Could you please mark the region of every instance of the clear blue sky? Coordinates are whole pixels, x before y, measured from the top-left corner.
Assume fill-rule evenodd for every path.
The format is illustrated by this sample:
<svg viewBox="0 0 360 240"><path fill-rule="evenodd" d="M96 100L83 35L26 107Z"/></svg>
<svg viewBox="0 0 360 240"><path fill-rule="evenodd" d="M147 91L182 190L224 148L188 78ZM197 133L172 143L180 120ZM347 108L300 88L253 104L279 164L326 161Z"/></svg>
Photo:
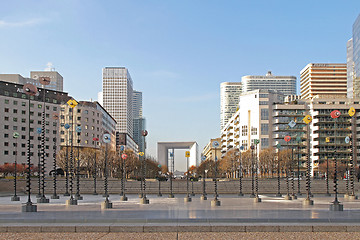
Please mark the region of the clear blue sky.
<svg viewBox="0 0 360 240"><path fill-rule="evenodd" d="M239 81L243 75L264 75L269 69L276 75L294 75L299 77L299 71L309 62L346 62L346 42L351 36L353 22L360 12L360 0L338 1L330 0L272 1L267 0L259 1L164 0L160 1L142 0L114 1L108 0L14 0L2 2L0 10L0 73L17 73L28 77L31 70L43 70L48 62L52 62L57 71L64 77L64 90L78 100L96 99L101 87L101 71L104 66L124 66L128 68L133 79L135 89L143 92L143 105L149 133L148 140L148 152L156 157L156 142L161 141L197 141L201 150L210 138L218 137L220 130L219 110L220 106L219 86L222 81Z"/></svg>

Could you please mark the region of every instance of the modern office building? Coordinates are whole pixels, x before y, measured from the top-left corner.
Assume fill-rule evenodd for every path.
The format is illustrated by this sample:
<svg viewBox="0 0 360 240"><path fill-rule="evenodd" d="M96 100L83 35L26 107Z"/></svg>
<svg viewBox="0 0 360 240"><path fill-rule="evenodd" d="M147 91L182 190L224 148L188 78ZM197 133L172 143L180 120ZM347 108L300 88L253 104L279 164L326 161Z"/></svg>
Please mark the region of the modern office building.
<svg viewBox="0 0 360 240"><path fill-rule="evenodd" d="M294 76L277 76L273 75L271 71L267 71L269 72L264 76L255 76L251 75L245 76L242 77L242 92L244 93L259 89L268 90L272 90L280 92L284 94L285 95L295 95L296 93L296 77Z"/></svg>
<svg viewBox="0 0 360 240"><path fill-rule="evenodd" d="M145 118L143 118L142 96L142 92L138 91L134 91L133 94L133 138L134 140L138 145L140 151L144 151L144 139L142 135L141 134L144 129L145 131Z"/></svg>
<svg viewBox="0 0 360 240"><path fill-rule="evenodd" d="M351 38L347 43L347 97L349 98L353 98L354 96L358 96L359 98L360 88L359 90L360 85L357 83L355 83L356 78L354 70L353 51L353 39ZM357 94L356 95L354 89L358 89L357 92ZM357 88L354 88L354 84L357 85Z"/></svg>
<svg viewBox="0 0 360 240"><path fill-rule="evenodd" d="M272 113L274 104L279 103L283 103L284 99L284 95L281 92L269 90L262 90L258 89L250 92L242 93L240 96L239 109L231 118L223 129L221 135L221 152L223 156L231 149L243 146L245 150L249 149L256 139L260 141L258 148L259 151L266 148L273 146L272 129L273 120Z"/></svg>
<svg viewBox="0 0 360 240"><path fill-rule="evenodd" d="M352 27L352 59L354 63L354 69L355 81L358 82L360 81L360 14L355 21ZM354 87L354 91L359 91L359 92L356 93L360 93L360 89L355 89ZM356 95L355 97L360 97ZM360 87L360 84L357 85Z"/></svg>
<svg viewBox="0 0 360 240"><path fill-rule="evenodd" d="M0 146L0 164L9 163L13 163L17 152L17 160L19 164L25 164L27 156L27 143L29 136L28 130L30 130L31 150L31 160L32 164L38 164L39 154L41 146L41 135L37 132L42 129L43 97L44 89L38 87L38 94L30 98L30 129L29 128L29 103L28 96L24 93L22 84L0 81L0 135L2 139ZM57 151L59 150L60 140L58 132L59 126L59 121L53 118L54 113L59 113L61 104L65 103L69 98L67 93L49 90L46 90L45 107L45 149L46 161L52 161L54 141L56 141ZM14 132L19 133L19 137L15 139L13 136Z"/></svg>
<svg viewBox="0 0 360 240"><path fill-rule="evenodd" d="M321 98L325 97L333 97L337 98L346 97L347 93L347 68L346 64L340 63L309 63L302 69L300 73L301 77L300 84L300 91L302 99L312 99L315 97Z"/></svg>
<svg viewBox="0 0 360 240"><path fill-rule="evenodd" d="M116 120L117 144L124 145L136 151L138 150L136 145L130 144L133 139L133 94L133 82L129 72L127 68L123 67L104 67L103 70L103 105L107 112Z"/></svg>
<svg viewBox="0 0 360 240"><path fill-rule="evenodd" d="M220 100L221 98L220 107L220 126L222 130L229 120L237 110L239 101L239 97L241 93L242 89L242 85L241 82L224 82L220 84Z"/></svg>
<svg viewBox="0 0 360 240"><path fill-rule="evenodd" d="M54 71L33 71L31 72L30 73L30 78L27 78L23 77L19 74L0 74L0 81L12 82L13 83L20 84L24 85L26 83L30 83L34 85L39 88L44 88L50 90L62 92L63 90L63 78L58 72ZM51 81L49 85L43 86L45 85L40 84L39 79L41 77L49 77Z"/></svg>
<svg viewBox="0 0 360 240"><path fill-rule="evenodd" d="M74 144L75 147L88 148L100 147L103 143L102 138L104 133L109 133L111 137L110 149L116 150L116 120L97 102L79 101L76 107L72 108L66 103L61 105L60 125L61 147L69 146L71 142L71 135L73 132ZM72 125L73 121L73 128L65 129L63 125L67 124ZM77 126L81 127L81 131L79 133L75 130ZM94 141L93 138L98 138L100 141Z"/></svg>

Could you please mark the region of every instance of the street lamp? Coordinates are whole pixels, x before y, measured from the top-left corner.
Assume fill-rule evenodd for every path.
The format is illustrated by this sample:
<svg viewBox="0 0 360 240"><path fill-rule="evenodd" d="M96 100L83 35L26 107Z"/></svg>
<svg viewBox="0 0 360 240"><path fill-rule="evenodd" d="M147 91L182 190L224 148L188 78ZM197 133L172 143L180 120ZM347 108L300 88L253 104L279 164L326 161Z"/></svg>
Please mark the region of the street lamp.
<svg viewBox="0 0 360 240"><path fill-rule="evenodd" d="M329 163L327 154L325 154L326 160L326 190L327 188L325 196L331 196L331 194L329 192ZM326 137L325 140L326 143L329 143L330 141L330 137Z"/></svg>
<svg viewBox="0 0 360 240"><path fill-rule="evenodd" d="M52 194L51 199L59 199L59 195L58 197L56 190L57 185L56 183L57 179L57 175L56 166L57 165L56 160L56 158L57 140L55 136L53 139L54 144L53 147L53 196ZM53 118L56 125L57 127L57 121L59 117L60 116L56 113L53 113Z"/></svg>
<svg viewBox="0 0 360 240"><path fill-rule="evenodd" d="M123 152L125 148L122 144L122 146L120 146L121 155L122 163L122 175L121 184L122 192L120 200L122 201L126 201L129 199L126 196L125 191L126 173L126 168L125 161L127 157L127 154L123 153Z"/></svg>
<svg viewBox="0 0 360 240"><path fill-rule="evenodd" d="M75 199L78 200L83 200L83 198L80 194L80 140L80 135L82 130L81 126L77 126L76 128L77 138L78 145L77 150L77 168L75 172L76 172L76 190Z"/></svg>
<svg viewBox="0 0 360 240"><path fill-rule="evenodd" d="M25 84L23 87L23 91L27 96L28 94L28 133L27 154L27 171L26 190L28 195L28 199L25 205L22 206L22 212L37 212L37 205L34 205L31 201L31 172L31 154L30 125L31 119L30 109L31 111L30 104L30 100L31 96L35 96L37 93L37 89L34 85L30 84Z"/></svg>
<svg viewBox="0 0 360 240"><path fill-rule="evenodd" d="M217 147L219 147L219 142L215 141L213 142L213 146L215 150L215 159L214 164L215 162L215 167L214 190L214 198L211 202L211 206L220 206L221 204L220 200L218 200L217 183Z"/></svg>
<svg viewBox="0 0 360 240"><path fill-rule="evenodd" d="M340 111L336 110L333 110L330 115L334 120L334 162L335 166L334 167L334 188L335 198L330 207L329 206L330 211L343 211L343 206L338 200L338 189L337 166L337 146L336 142L337 136L337 120L340 116L341 115Z"/></svg>
<svg viewBox="0 0 360 240"><path fill-rule="evenodd" d="M298 152L297 150L297 166L298 182L298 190L297 195L300 196L302 195L301 192L300 174L300 145L301 141L302 141L300 136L297 136L296 138L297 144L298 142L297 148Z"/></svg>
<svg viewBox="0 0 360 240"><path fill-rule="evenodd" d="M68 133L66 135L66 153L65 170L66 177L65 180L65 191L64 196L70 196L69 189L69 151L68 153L69 137L70 131L68 131ZM65 125L64 123L64 127L67 131L70 127L70 126L67 122Z"/></svg>
<svg viewBox="0 0 360 240"><path fill-rule="evenodd" d="M108 189L108 172L107 168L108 154L108 143L112 142L111 141L111 135L107 133L106 132L103 136L103 141L105 144L105 152L104 171L104 187L105 191L104 195L105 197L105 201L101 204L101 208L103 209L107 209L112 208L112 203L109 201L108 196L109 198Z"/></svg>
<svg viewBox="0 0 360 240"><path fill-rule="evenodd" d="M239 192L238 196L244 196L243 192L242 191L242 152L240 152L244 150L244 146L240 146L239 149L239 168L238 172L239 182Z"/></svg>
<svg viewBox="0 0 360 240"><path fill-rule="evenodd" d="M71 132L71 139L70 158L70 171L69 169L70 175L70 199L66 200L66 205L77 205L77 200L73 198L73 185L74 169L73 152L74 128L73 119L73 115L74 109L78 103L77 102L76 100L72 99L71 99L67 101L67 103L70 107L69 112L71 109L71 117L70 115L71 121Z"/></svg>
<svg viewBox="0 0 360 240"><path fill-rule="evenodd" d="M291 146L291 158L290 169L291 179L292 195L292 199L297 199L297 197L295 193L294 180L295 176L295 172L293 168L294 160L294 148L295 147ZM297 125L295 121L293 120L291 120L288 124L288 125L290 128L294 128Z"/></svg>
<svg viewBox="0 0 360 240"><path fill-rule="evenodd" d="M288 168L289 167L285 166L286 176L286 181L287 193L285 197L283 198L286 200L292 200L292 199L289 192L289 179ZM289 143L291 139L291 137L289 136L285 136L284 139L287 144L287 148L289 151Z"/></svg>
<svg viewBox="0 0 360 240"><path fill-rule="evenodd" d="M203 180L203 191L202 195L200 199L203 200L207 200L206 188L205 173L205 164L202 165L204 165L203 178L202 176ZM206 156L204 155L200 157L202 158L201 159L204 164L204 161L206 161Z"/></svg>
<svg viewBox="0 0 360 240"><path fill-rule="evenodd" d="M16 141L14 147L15 145L15 150L14 169L14 196L11 197L11 201L20 201L20 197L18 196L17 195L17 144L18 144L17 140L19 136L19 134L18 132L14 132L13 135L13 137L15 140Z"/></svg>
<svg viewBox="0 0 360 240"><path fill-rule="evenodd" d="M311 200L311 183L310 174L311 170L310 157L310 123L312 122L312 118L310 115L306 115L303 119L303 120L307 125L307 156L306 154L307 159L306 163L307 167L306 174L306 187L307 195L306 199L303 200L303 205L307 206L308 205L313 205L315 201Z"/></svg>
<svg viewBox="0 0 360 240"><path fill-rule="evenodd" d="M41 186L42 190L41 197L37 199L38 204L39 203L49 203L49 199L45 197L45 164L46 166L45 157L46 153L45 152L45 136L46 128L45 130L46 124L45 125L46 101L46 91L45 87L43 87L42 92L43 90L43 105L42 118L41 137L41 179L42 177ZM50 78L48 77L42 77L38 80L43 86L49 85L50 83Z"/></svg>
<svg viewBox="0 0 360 240"><path fill-rule="evenodd" d="M147 130L143 130L142 133L143 138L144 136L144 154L142 164L142 170L143 186L143 192L142 197L140 203L143 204L149 204L149 200L146 197L146 186L145 173L145 169L146 165L145 164L146 156L145 151L146 147L146 143L145 139L148 134L148 132Z"/></svg>
<svg viewBox="0 0 360 240"><path fill-rule="evenodd" d="M277 180L278 190L276 195L274 196L278 197L282 197L282 195L280 191L280 151L281 145L279 142L276 146L278 150L277 155Z"/></svg>
<svg viewBox="0 0 360 240"><path fill-rule="evenodd" d="M157 196L161 197L162 196L161 191L161 186L160 175L159 173L158 182L158 195ZM158 167L161 169L161 165L159 163ZM160 172L161 174L161 171Z"/></svg>
<svg viewBox="0 0 360 240"><path fill-rule="evenodd" d="M189 194L189 162L188 158L190 157L190 151L186 151L185 154L186 160L187 158L186 165L186 171L187 169L186 176L186 185L187 193L184 199L185 202L191 202L192 200Z"/></svg>
<svg viewBox="0 0 360 240"><path fill-rule="evenodd" d="M94 190L93 195L98 195L98 194L96 190L96 186L97 174L97 165L96 152L97 148L96 147L97 143L99 140L99 138L95 137L93 138L94 144L94 157L93 174L93 186Z"/></svg>
<svg viewBox="0 0 360 240"><path fill-rule="evenodd" d="M40 144L38 146L38 154L37 152L38 158L38 172L37 170L38 178L38 194L36 196L37 198L41 198L42 194L41 193L41 188L42 190L41 185L42 187L41 182L42 178L41 171L42 170L41 163L41 137L38 138L40 138L40 142L39 142ZM42 128L37 128L37 133L40 137L41 136L42 130Z"/></svg>
<svg viewBox="0 0 360 240"><path fill-rule="evenodd" d="M354 158L356 161L356 142L355 138L356 134L356 117L354 117L356 112L354 108L352 107L351 107L348 112L348 113L351 118L351 133L352 131L351 138L351 153L352 153L350 157L350 180L351 192L349 198L349 200L354 200L359 198L355 195L354 182L354 176L355 172L354 165Z"/></svg>
<svg viewBox="0 0 360 240"><path fill-rule="evenodd" d="M169 173L170 171L170 195L169 193L168 198L174 198L173 190L173 186L172 182L173 180L174 164L174 150L173 148L171 153L170 151L171 163L171 167Z"/></svg>
<svg viewBox="0 0 360 240"><path fill-rule="evenodd" d="M255 148L255 157L256 155L255 160L255 195L254 202L256 203L261 202L261 199L258 194L258 160L257 155L258 157L257 150L257 145L261 142L257 139L254 140Z"/></svg>

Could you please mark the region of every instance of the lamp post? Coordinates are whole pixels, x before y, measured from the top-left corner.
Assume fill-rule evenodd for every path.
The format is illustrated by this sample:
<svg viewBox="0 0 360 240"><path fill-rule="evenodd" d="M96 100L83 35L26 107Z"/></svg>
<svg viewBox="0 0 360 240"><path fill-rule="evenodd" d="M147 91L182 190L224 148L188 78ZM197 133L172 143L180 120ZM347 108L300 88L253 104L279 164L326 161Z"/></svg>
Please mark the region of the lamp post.
<svg viewBox="0 0 360 240"><path fill-rule="evenodd" d="M221 204L220 200L218 200L217 183L217 147L219 147L219 142L215 141L213 142L213 146L215 150L215 162L214 160L215 166L215 170L214 193L214 198L211 202L211 206L220 206Z"/></svg>
<svg viewBox="0 0 360 240"><path fill-rule="evenodd" d="M285 197L283 198L286 200L292 200L292 199L289 192L289 181L288 166L285 166L286 176L286 181L287 193ZM284 139L287 144L287 148L289 151L289 143L291 139L291 137L289 136L285 136Z"/></svg>
<svg viewBox="0 0 360 240"><path fill-rule="evenodd" d="M156 196L161 197L162 196L161 189L161 180L160 182L161 171L159 171L158 182L158 195ZM160 168L161 170L161 165L159 163L158 168Z"/></svg>
<svg viewBox="0 0 360 240"><path fill-rule="evenodd" d="M254 187L254 152L255 146L253 145L250 146L251 152L251 191L250 198L255 198Z"/></svg>
<svg viewBox="0 0 360 240"><path fill-rule="evenodd" d="M244 148L244 146L240 146L239 149L239 169L238 173L239 181L239 192L238 196L244 196L243 192L242 191L242 154L241 150L242 152Z"/></svg>
<svg viewBox="0 0 360 240"><path fill-rule="evenodd" d="M11 197L11 201L20 201L20 198L21 197L17 196L17 144L18 144L17 140L19 136L19 134L18 132L14 132L13 135L14 140L15 138L15 151L14 168L14 196Z"/></svg>
<svg viewBox="0 0 360 240"><path fill-rule="evenodd" d="M143 167L142 168L143 187L143 192L142 197L140 201L141 204L149 204L149 201L146 196L146 187L145 172L146 171L145 169L146 165L145 164L146 156L145 152L146 148L146 143L145 139L148 134L148 132L147 130L143 130L142 133L143 138L144 136L144 154L142 164Z"/></svg>
<svg viewBox="0 0 360 240"><path fill-rule="evenodd" d="M298 142L297 147L297 166L298 182L298 190L297 195L300 196L302 195L301 192L300 174L300 148L301 138L302 137L298 136L296 138L297 144Z"/></svg>
<svg viewBox="0 0 360 240"><path fill-rule="evenodd" d="M126 168L125 161L127 157L127 154L123 153L122 152L123 152L125 148L124 146L120 146L120 149L122 154L121 153L122 165L122 177L121 181L122 179L121 185L122 183L122 194L120 200L123 201L127 201L128 199L125 192L126 174Z"/></svg>
<svg viewBox="0 0 360 240"><path fill-rule="evenodd" d="M170 175L170 195L169 193L168 198L174 198L173 189L173 181L172 183L173 179L174 165L174 150L173 148L171 153L170 151L171 162Z"/></svg>
<svg viewBox="0 0 360 240"><path fill-rule="evenodd" d="M103 136L103 141L105 144L105 152L104 171L104 187L105 193L104 191L105 201L101 204L101 208L103 209L107 209L112 208L112 204L109 200L108 187L108 171L107 166L108 156L108 143L112 142L111 141L111 135L107 133L106 132Z"/></svg>
<svg viewBox="0 0 360 240"><path fill-rule="evenodd" d="M294 158L293 151L294 153L293 149L294 150L293 146L291 146L291 160L290 167L291 181L292 193L291 198L293 199L297 199L297 197L295 193L294 185L294 181L295 173L293 167L294 162ZM294 128L297 124L296 124L295 120L291 120L288 124L288 125L290 128ZM291 138L290 139L291 141Z"/></svg>
<svg viewBox="0 0 360 240"><path fill-rule="evenodd" d="M256 203L261 202L261 199L258 194L258 160L257 155L258 157L257 149L257 145L261 142L257 139L254 140L255 148L255 195L254 202Z"/></svg>
<svg viewBox="0 0 360 240"><path fill-rule="evenodd" d="M65 170L65 175L66 173L65 180L65 191L64 196L70 196L69 189L69 154L68 150L69 140L69 136L70 130L66 135L66 153ZM70 126L67 122L65 125L64 123L64 127L67 131L70 127Z"/></svg>
<svg viewBox="0 0 360 240"><path fill-rule="evenodd" d="M185 153L186 161L186 171L187 169L186 176L186 187L187 191L186 195L184 199L184 202L191 202L192 200L189 193L189 162L188 158L190 157L190 151L186 151Z"/></svg>
<svg viewBox="0 0 360 240"><path fill-rule="evenodd" d="M58 197L56 190L57 186L57 177L56 164L57 166L56 159L57 140L55 136L53 139L54 144L53 145L53 196L52 194L51 199L59 199L59 195ZM57 121L59 117L57 113L53 113L53 118L56 125L57 127Z"/></svg>
<svg viewBox="0 0 360 240"><path fill-rule="evenodd" d="M30 100L31 96L35 96L37 93L37 89L34 85L30 84L25 84L23 87L23 91L27 96L28 94L28 132L27 153L27 168L26 189L28 197L28 198L27 202L22 206L22 212L37 212L37 205L34 205L31 201L31 154L30 123L31 122L30 115L31 117L30 110L31 110L30 105Z"/></svg>
<svg viewBox="0 0 360 240"><path fill-rule="evenodd" d="M204 164L204 168L202 180L204 181L202 183L203 191L200 199L203 200L207 200L206 188L205 173L205 164ZM204 155L200 157L202 158L201 159L203 163L204 163L205 160L206 162L206 156Z"/></svg>
<svg viewBox="0 0 360 240"><path fill-rule="evenodd" d="M326 192L325 196L331 196L331 194L329 192L329 163L327 154L325 155L326 159ZM330 137L326 137L325 142L328 143L330 142Z"/></svg>
<svg viewBox="0 0 360 240"><path fill-rule="evenodd" d="M354 176L355 172L354 165L354 160L356 160L357 153L356 152L356 138L355 140L356 132L356 118L354 117L356 113L355 109L352 107L351 107L348 112L348 113L351 118L351 147L350 166L350 184L351 192L349 196L349 200L355 200L359 198L355 195L354 182Z"/></svg>
<svg viewBox="0 0 360 240"><path fill-rule="evenodd" d="M312 199L311 201L311 183L310 174L311 170L310 157L310 123L312 122L312 118L310 115L306 115L303 119L303 120L307 125L307 156L306 154L307 159L306 163L307 167L306 174L306 187L307 195L306 199L303 200L303 205L307 206L308 205L313 205L314 203Z"/></svg>
<svg viewBox="0 0 360 240"><path fill-rule="evenodd" d="M338 200L338 189L337 166L337 141L336 143L337 137L337 120L340 116L341 115L340 111L336 110L333 110L330 115L334 120L334 166L334 190L335 198L329 208L330 211L343 211L343 206Z"/></svg>
<svg viewBox="0 0 360 240"><path fill-rule="evenodd" d="M37 198L41 198L42 194L41 193L41 182L42 178L41 173L42 168L41 165L41 138L40 136L40 141L38 147L38 151L37 156L38 154L38 172L37 170L38 178L38 194L36 196ZM37 128L37 135L38 133L41 137L42 130L41 128Z"/></svg>
<svg viewBox="0 0 360 240"><path fill-rule="evenodd" d="M45 150L45 136L46 128L45 130L46 124L45 125L46 105L46 90L44 87L45 86L50 84L50 78L48 77L40 77L39 82L43 85L43 90L42 88L43 94L43 104L42 119L41 138L41 180L42 178L41 185L42 192L41 193L41 197L37 199L38 204L39 203L49 203L49 199L45 197L45 170L46 166L45 155L46 155Z"/></svg>
<svg viewBox="0 0 360 240"><path fill-rule="evenodd" d="M77 201L73 196L73 187L74 169L73 148L74 132L73 115L74 109L78 103L77 102L76 100L72 99L71 99L67 101L67 103L70 107L69 112L71 112L71 117L70 115L71 121L71 131L68 132L71 132L70 141L71 139L70 158L70 170L69 168L70 176L70 199L66 200L66 205L77 205Z"/></svg>
<svg viewBox="0 0 360 240"><path fill-rule="evenodd" d="M96 190L97 176L97 164L96 153L97 149L96 147L97 143L99 140L99 138L95 137L93 138L94 146L94 157L93 174L93 188L94 190L93 195L98 195L98 194Z"/></svg>
<svg viewBox="0 0 360 240"><path fill-rule="evenodd" d="M281 145L279 142L276 146L278 150L277 155L277 182L278 190L276 195L274 196L278 197L282 197L282 195L280 191L280 151Z"/></svg>
<svg viewBox="0 0 360 240"><path fill-rule="evenodd" d="M78 142L77 151L77 167L75 173L76 171L76 190L75 199L78 200L83 200L83 198L80 194L80 140L81 142L80 137L82 129L81 126L77 126L75 130L76 130L77 136L77 144Z"/></svg>

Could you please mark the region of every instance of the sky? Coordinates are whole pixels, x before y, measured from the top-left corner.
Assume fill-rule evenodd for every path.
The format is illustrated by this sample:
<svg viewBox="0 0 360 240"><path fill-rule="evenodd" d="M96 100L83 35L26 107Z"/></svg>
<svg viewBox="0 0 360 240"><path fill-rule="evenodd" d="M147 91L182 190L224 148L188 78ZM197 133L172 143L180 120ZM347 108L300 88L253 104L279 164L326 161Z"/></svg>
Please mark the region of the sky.
<svg viewBox="0 0 360 240"><path fill-rule="evenodd" d="M346 63L346 42L352 37L352 24L360 13L360 0L339 1L329 0L303 0L299 1L267 0L225 0L221 1L209 0L63 0L14 0L2 2L0 10L0 73L16 73L26 77L30 77L30 71L45 70L49 61L64 78L64 91L77 100L95 100L102 87L102 68L112 66L123 66L128 68L134 83L134 89L143 92L143 110L149 134L147 138L147 153L156 157L157 142L168 141L198 141L200 152L211 138L220 137L220 83L239 81L243 75L265 75L269 70L275 75L294 75L299 79L299 71L309 63ZM179 170L184 166L182 160L174 165Z"/></svg>

